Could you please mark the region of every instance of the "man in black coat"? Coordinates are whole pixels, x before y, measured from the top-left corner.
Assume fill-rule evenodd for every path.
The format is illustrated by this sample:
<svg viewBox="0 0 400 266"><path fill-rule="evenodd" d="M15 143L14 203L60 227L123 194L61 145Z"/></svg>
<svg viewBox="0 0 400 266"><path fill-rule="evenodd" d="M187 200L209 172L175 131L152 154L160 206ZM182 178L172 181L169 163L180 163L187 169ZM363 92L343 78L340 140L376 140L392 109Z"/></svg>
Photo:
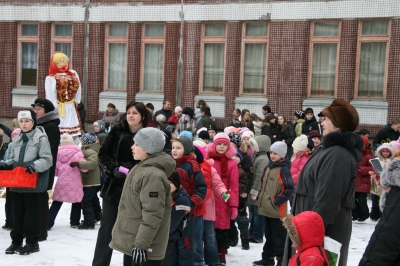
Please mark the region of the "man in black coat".
<svg viewBox="0 0 400 266"><path fill-rule="evenodd" d="M382 130L377 133L373 140L372 144L374 149L375 149L384 143L390 143L391 141L399 139L400 135L400 120L396 118L392 123L385 126Z"/></svg>
<svg viewBox="0 0 400 266"><path fill-rule="evenodd" d="M57 161L58 147L60 143L60 134L59 127L60 121L59 116L59 112L50 101L44 98L37 98L32 106L33 110L36 114L37 118L37 126L42 126L47 134L51 149L51 153L53 158L53 164L49 170L49 181L48 185L47 190L51 190L53 188L55 171L56 163ZM49 197L47 192L42 192L40 196L40 206L39 210L41 219L40 234L39 241L43 241L47 239L47 235L48 213L49 209L48 204Z"/></svg>
<svg viewBox="0 0 400 266"><path fill-rule="evenodd" d="M162 109L155 112L154 116L153 121L156 121L156 117L160 114L163 114L165 117L167 122L169 118L170 117L172 116L171 103L169 100L164 100L163 103L163 107Z"/></svg>

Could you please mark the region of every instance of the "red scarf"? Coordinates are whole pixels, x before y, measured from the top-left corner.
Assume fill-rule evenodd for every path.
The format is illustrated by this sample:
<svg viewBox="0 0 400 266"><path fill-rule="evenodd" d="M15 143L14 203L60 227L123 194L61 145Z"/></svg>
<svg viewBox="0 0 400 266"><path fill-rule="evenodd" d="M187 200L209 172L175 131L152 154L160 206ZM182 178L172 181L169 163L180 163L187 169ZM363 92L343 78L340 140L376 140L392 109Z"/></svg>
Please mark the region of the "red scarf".
<svg viewBox="0 0 400 266"><path fill-rule="evenodd" d="M221 162L221 177L223 178L227 178L228 176L228 159L226 156L226 154L220 154L213 151L209 151L208 154L209 157Z"/></svg>
<svg viewBox="0 0 400 266"><path fill-rule="evenodd" d="M193 172L194 173L201 171L200 167L195 158L193 154L188 154L190 155L184 155L176 161L176 168L178 168L181 164L186 163L186 162L191 163Z"/></svg>

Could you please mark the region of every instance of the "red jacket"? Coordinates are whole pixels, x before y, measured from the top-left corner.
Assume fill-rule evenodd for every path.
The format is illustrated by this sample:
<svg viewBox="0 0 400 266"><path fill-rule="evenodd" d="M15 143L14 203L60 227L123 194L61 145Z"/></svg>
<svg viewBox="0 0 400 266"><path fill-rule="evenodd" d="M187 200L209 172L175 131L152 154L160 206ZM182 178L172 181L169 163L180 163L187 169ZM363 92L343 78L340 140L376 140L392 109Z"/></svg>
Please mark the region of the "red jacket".
<svg viewBox="0 0 400 266"><path fill-rule="evenodd" d="M325 232L324 223L321 216L318 213L310 211L306 211L294 216L285 217L284 223L290 233L295 231L294 236L290 235L297 251L297 253L289 260L288 266L328 266L330 265L325 251L322 246L324 240ZM290 230L294 226L296 230Z"/></svg>
<svg viewBox="0 0 400 266"><path fill-rule="evenodd" d="M357 172L356 179L355 192L360 192L369 194L370 192L370 176L368 172L373 170L373 168L369 160L374 158L371 152L372 151L367 150L363 152L362 157L362 161L358 163L357 164Z"/></svg>

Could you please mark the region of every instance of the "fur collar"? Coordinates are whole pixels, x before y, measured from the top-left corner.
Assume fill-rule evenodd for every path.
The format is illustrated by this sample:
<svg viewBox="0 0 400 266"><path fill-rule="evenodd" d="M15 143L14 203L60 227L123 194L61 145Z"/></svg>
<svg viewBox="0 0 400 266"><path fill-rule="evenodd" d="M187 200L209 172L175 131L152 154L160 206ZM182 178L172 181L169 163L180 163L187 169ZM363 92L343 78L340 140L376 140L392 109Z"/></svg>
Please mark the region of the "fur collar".
<svg viewBox="0 0 400 266"><path fill-rule="evenodd" d="M46 122L50 121L55 120L59 119L59 114L58 108L56 108L56 109L50 112L44 114L43 116L37 117L37 124L40 125ZM58 124L59 122L59 120L58 120Z"/></svg>
<svg viewBox="0 0 400 266"><path fill-rule="evenodd" d="M362 159L362 151L364 147L364 142L361 136L352 132L333 132L326 135L323 139L323 148L327 148L335 146L341 146L345 148L351 152L356 161L356 162L360 162Z"/></svg>
<svg viewBox="0 0 400 266"><path fill-rule="evenodd" d="M382 186L386 187L390 187L395 186L400 187L400 160L393 160L388 166L382 173L380 178L380 182ZM380 202L380 208L383 212L385 206L386 200L387 192L383 192Z"/></svg>

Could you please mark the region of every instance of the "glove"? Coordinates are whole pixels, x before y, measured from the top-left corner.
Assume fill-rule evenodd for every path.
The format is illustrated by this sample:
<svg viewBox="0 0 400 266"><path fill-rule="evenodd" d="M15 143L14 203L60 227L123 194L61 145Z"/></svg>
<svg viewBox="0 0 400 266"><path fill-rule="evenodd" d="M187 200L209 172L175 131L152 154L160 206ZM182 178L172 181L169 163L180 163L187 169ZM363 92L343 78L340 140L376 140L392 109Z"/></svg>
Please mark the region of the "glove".
<svg viewBox="0 0 400 266"><path fill-rule="evenodd" d="M131 252L132 256L132 261L135 263L139 264L147 261L146 251L136 247L133 247Z"/></svg>
<svg viewBox="0 0 400 266"><path fill-rule="evenodd" d="M252 189L250 192L251 196L251 199L255 201L256 199L257 201L258 193L259 195L258 191Z"/></svg>
<svg viewBox="0 0 400 266"><path fill-rule="evenodd" d="M230 191L232 190L229 189L225 192L221 194L223 195L221 195L223 200L226 202L227 202L230 197Z"/></svg>
<svg viewBox="0 0 400 266"><path fill-rule="evenodd" d="M115 167L117 168L114 168L113 172L113 176L118 179L123 178L127 177L126 176L126 174L119 172L119 167Z"/></svg>
<svg viewBox="0 0 400 266"><path fill-rule="evenodd" d="M70 165L71 168L75 167L79 167L79 162L71 162Z"/></svg>
<svg viewBox="0 0 400 266"><path fill-rule="evenodd" d="M26 172L32 174L36 172L35 168L33 163L32 163L28 165Z"/></svg>
<svg viewBox="0 0 400 266"><path fill-rule="evenodd" d="M238 214L238 209L235 207L230 207L230 218L231 220L235 220L237 218Z"/></svg>

